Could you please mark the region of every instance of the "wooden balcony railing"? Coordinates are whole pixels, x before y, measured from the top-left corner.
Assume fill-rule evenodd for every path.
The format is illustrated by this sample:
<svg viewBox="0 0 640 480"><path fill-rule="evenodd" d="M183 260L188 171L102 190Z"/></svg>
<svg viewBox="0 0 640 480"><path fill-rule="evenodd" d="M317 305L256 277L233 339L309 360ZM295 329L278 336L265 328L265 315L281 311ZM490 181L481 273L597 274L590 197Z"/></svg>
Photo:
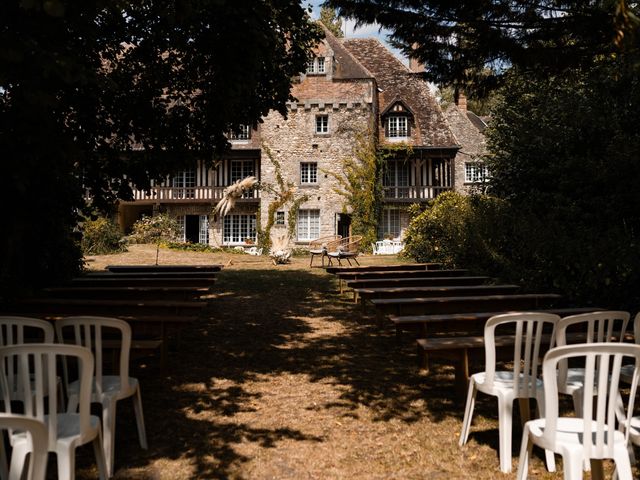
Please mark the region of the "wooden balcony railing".
<svg viewBox="0 0 640 480"><path fill-rule="evenodd" d="M440 193L453 189L449 186L384 186L384 201L424 201L436 198Z"/></svg>
<svg viewBox="0 0 640 480"><path fill-rule="evenodd" d="M225 187L198 186L196 187L152 187L151 191L147 192L140 190L134 190L134 201L145 201L169 203L174 202L201 201L217 201L222 199ZM259 191L254 190L245 193L241 199L259 199Z"/></svg>

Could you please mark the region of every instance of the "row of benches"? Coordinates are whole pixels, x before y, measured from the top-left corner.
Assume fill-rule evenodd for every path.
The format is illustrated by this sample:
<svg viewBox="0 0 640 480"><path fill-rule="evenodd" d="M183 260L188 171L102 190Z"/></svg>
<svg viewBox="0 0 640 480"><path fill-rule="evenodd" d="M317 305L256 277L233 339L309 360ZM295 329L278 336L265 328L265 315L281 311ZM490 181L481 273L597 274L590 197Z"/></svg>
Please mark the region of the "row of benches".
<svg viewBox="0 0 640 480"><path fill-rule="evenodd" d="M558 307L562 296L550 293L520 293L518 285L500 285L492 283L492 279L484 276L470 276L465 269L440 269L434 264L401 264L381 267L370 266L365 269L351 268L335 268L327 270L339 277L342 291L345 285L354 291L354 299L375 306L380 326L390 321L399 337L402 331L409 330L417 333L418 362L421 368L428 369L428 356L436 356L452 362L455 368L456 387L461 391L465 391L470 372L469 367L473 355L484 348L483 331L487 319L500 313L518 310L530 310L546 311L564 316L594 310L594 308L572 308ZM511 346L514 340L505 338L498 341L501 347Z"/></svg>
<svg viewBox="0 0 640 480"><path fill-rule="evenodd" d="M35 297L20 300L9 306L4 313L39 317L54 321L68 315L92 315L118 317L127 321L132 327L133 337L132 350L160 351L160 364L166 366L169 340L174 338L178 343L180 331L187 324L197 320L201 311L207 304L205 297L215 283L215 274L221 270L221 265L196 265L192 266L170 265L122 265L108 267L106 272L90 272L62 286L45 288Z"/></svg>

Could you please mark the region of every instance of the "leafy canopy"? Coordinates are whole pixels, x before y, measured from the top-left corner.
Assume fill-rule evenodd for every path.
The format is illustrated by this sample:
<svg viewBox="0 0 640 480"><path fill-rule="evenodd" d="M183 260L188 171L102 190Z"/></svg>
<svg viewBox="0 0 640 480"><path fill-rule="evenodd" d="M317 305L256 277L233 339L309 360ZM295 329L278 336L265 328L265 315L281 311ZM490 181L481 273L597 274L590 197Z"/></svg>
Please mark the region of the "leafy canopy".
<svg viewBox="0 0 640 480"><path fill-rule="evenodd" d="M480 2L476 0L329 0L324 4L337 10L342 17L354 18L361 24L375 23L390 31L390 41L405 54L416 58L424 64L430 80L442 84L473 82L486 85L496 79L476 77L487 65L498 71L509 65L538 68L559 69L589 63L595 58L615 52L621 49L638 50L638 16L640 9L639 3L620 0L585 1L581 0L492 0Z"/></svg>
<svg viewBox="0 0 640 480"><path fill-rule="evenodd" d="M91 195L93 208L104 210L113 207L116 197L126 199L131 197L130 184L146 189L151 181L192 165L196 157L211 163L226 151L227 143L224 134L242 124L255 124L273 108L284 113L290 96L291 79L304 69L311 50L322 34L299 3L286 0L94 0L8 0L3 2L0 29L0 148L6 168L0 201L7 211L3 217L4 233L0 241L0 285L17 285L61 277L78 268L80 258L75 231L79 212L85 208L85 194Z"/></svg>

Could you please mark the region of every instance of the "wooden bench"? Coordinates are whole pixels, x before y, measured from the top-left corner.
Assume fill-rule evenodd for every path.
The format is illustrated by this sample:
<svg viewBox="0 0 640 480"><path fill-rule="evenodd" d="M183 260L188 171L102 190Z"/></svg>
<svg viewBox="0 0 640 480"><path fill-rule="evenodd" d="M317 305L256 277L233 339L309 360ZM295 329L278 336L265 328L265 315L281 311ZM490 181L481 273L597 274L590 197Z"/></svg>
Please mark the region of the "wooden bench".
<svg viewBox="0 0 640 480"><path fill-rule="evenodd" d="M419 366L428 371L427 355L432 355L453 361L455 372L455 384L457 392L464 394L467 388L470 372L470 357L473 352L484 351L485 344L483 335L475 336L444 337L430 338L422 338L417 340ZM515 343L515 335L500 335L495 337L496 349L501 350L512 349ZM567 335L568 343L577 343L582 342L587 338L585 333L573 333ZM550 335L543 335L541 344L548 345L551 340ZM504 359L514 358L508 356ZM624 340L632 340L632 337Z"/></svg>
<svg viewBox="0 0 640 480"><path fill-rule="evenodd" d="M377 308L380 325L385 315L435 314L462 313L481 311L536 309L551 307L553 303L562 297L557 294L537 294L489 295L419 298L372 299L371 303Z"/></svg>
<svg viewBox="0 0 640 480"><path fill-rule="evenodd" d="M407 264L396 264L374 265L370 265L354 267L350 267L330 266L325 269L328 273L336 274L338 273L353 272L355 273L360 272L383 271L414 271L439 269L442 265L438 263L409 263Z"/></svg>
<svg viewBox="0 0 640 480"><path fill-rule="evenodd" d="M175 300L192 300L197 299L210 292L210 288L206 287L164 286L67 286L65 287L54 287L42 289L41 293L47 297L62 298L91 299L119 299L123 300L127 299L146 300L150 299Z"/></svg>
<svg viewBox="0 0 640 480"><path fill-rule="evenodd" d="M354 298L357 302L358 295L364 303L366 300L377 299L391 299L411 297L416 298L441 297L450 297L468 295L490 295L516 293L520 288L518 285L476 285L458 286L440 285L442 286L394 287L358 288L354 288Z"/></svg>
<svg viewBox="0 0 640 480"><path fill-rule="evenodd" d="M171 316L192 315L196 314L208 304L204 301L179 301L157 300L124 300L102 299L83 299L71 298L67 299L53 298L32 298L22 300L7 307L7 311L14 313L37 313L75 315L102 315L107 316L134 315L148 315Z"/></svg>
<svg viewBox="0 0 640 480"><path fill-rule="evenodd" d="M475 312L463 313L437 314L415 315L396 315L392 314L387 317L393 324L398 335L404 330L415 330L423 337L427 337L431 326L437 327L437 332L442 333L456 331L463 331L468 332L476 330L482 331L487 320L493 316L506 313L513 313L514 311L504 311ZM535 309L535 311L557 314L562 317L577 314L586 313L599 310L597 307L583 307L579 308L565 308Z"/></svg>
<svg viewBox="0 0 640 480"><path fill-rule="evenodd" d="M342 293L344 289L344 282L348 281L366 279L399 278L412 278L441 277L464 276L469 272L463 269L451 269L449 270L424 270L402 271L395 270L385 271L355 272L340 272L335 274L339 278L340 289L340 293Z"/></svg>
<svg viewBox="0 0 640 480"><path fill-rule="evenodd" d="M106 270L115 273L123 273L168 272L208 272L210 273L222 271L223 266L219 264L213 264L211 265L107 265Z"/></svg>
<svg viewBox="0 0 640 480"><path fill-rule="evenodd" d="M216 277L211 276L194 278L184 278L176 277L172 278L126 277L111 276L105 277L91 277L83 276L71 280L67 285L71 287L117 287L122 286L129 287L170 287L174 286L189 287L209 287L214 285L216 281Z"/></svg>
<svg viewBox="0 0 640 480"><path fill-rule="evenodd" d="M448 277L401 277L370 279L362 279L350 280L346 282L347 287L353 288L403 287L415 286L468 285L478 285L488 283L492 278L485 276L460 276L454 277L450 276Z"/></svg>
<svg viewBox="0 0 640 480"><path fill-rule="evenodd" d="M103 271L98 272L92 271L84 274L84 277L91 278L206 278L215 276L214 272L200 271L160 271L156 272L152 271L130 272L126 272L116 273L107 271L101 272Z"/></svg>

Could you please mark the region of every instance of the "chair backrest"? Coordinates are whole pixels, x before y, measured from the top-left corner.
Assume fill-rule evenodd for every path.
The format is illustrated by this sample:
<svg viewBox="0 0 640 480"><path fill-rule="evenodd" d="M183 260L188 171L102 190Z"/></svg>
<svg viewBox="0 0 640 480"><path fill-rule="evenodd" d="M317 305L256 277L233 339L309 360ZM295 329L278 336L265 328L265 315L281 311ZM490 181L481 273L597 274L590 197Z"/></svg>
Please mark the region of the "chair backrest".
<svg viewBox="0 0 640 480"><path fill-rule="evenodd" d="M311 249L323 248L324 247L329 250L343 237L340 235L330 235L328 236L320 237L316 239L310 241L308 246L310 250Z"/></svg>
<svg viewBox="0 0 640 480"><path fill-rule="evenodd" d="M11 414L11 405L8 385L15 385L23 401L25 415L46 423L48 435L48 449L55 452L58 423L58 396L47 392L56 392L57 378L56 366L58 360L75 359L78 365L79 385L79 410L80 434L83 439L90 439L90 410L91 378L94 362L93 356L89 350L83 347L72 345L48 344L24 344L0 348L0 384L2 388L5 411Z"/></svg>
<svg viewBox="0 0 640 480"><path fill-rule="evenodd" d="M573 315L562 318L558 324L557 330L556 341L556 346L562 346L570 344L570 339L577 338L579 343L598 343L623 342L630 318L630 313L623 311L611 311L602 311ZM559 367L558 380L562 385L566 382L568 371L568 362L562 361ZM573 338L570 334L570 333L576 334Z"/></svg>
<svg viewBox="0 0 640 480"><path fill-rule="evenodd" d="M583 437L584 458L613 458L614 433L618 428L616 422L617 414L623 411L621 422L628 441L629 429L640 372L640 345L621 343L590 343L555 347L547 353L543 362L543 374L545 378L554 378L557 373L558 364L573 359L580 359L585 364L583 404L582 408L583 416ZM552 382L544 382L546 422L543 437L549 445L555 446L559 410L558 399L558 383ZM633 359L634 369L626 410L619 392L620 369L624 359Z"/></svg>
<svg viewBox="0 0 640 480"><path fill-rule="evenodd" d="M128 388L129 382L129 361L132 335L130 325L125 321L117 318L94 316L75 316L62 319L56 322L56 329L59 342L83 346L91 351L95 358L94 378L96 393L101 396L102 390L105 361L105 338L119 341L118 347L120 352L118 364L116 368L117 373L120 377L120 385L124 388Z"/></svg>
<svg viewBox="0 0 640 480"><path fill-rule="evenodd" d="M635 343L640 344L640 312L636 314L634 321L634 337Z"/></svg>
<svg viewBox="0 0 640 480"><path fill-rule="evenodd" d="M549 345L553 342L556 326L560 319L557 315L540 312L517 312L493 316L486 322L484 331L485 353L486 362L485 367L485 380L488 385L492 385L495 379L496 365L496 332L502 334L514 335L513 368L514 388L518 397L536 397L537 391L537 380L542 358Z"/></svg>
<svg viewBox="0 0 640 480"><path fill-rule="evenodd" d="M29 474L26 480L44 480L46 474L47 456L48 452L47 443L47 429L44 423L39 420L27 416L8 413L0 413L0 430L17 430L27 432L30 438L32 449L30 457L30 463ZM11 472L10 478L23 478L20 472Z"/></svg>
<svg viewBox="0 0 640 480"><path fill-rule="evenodd" d="M44 320L36 318L16 316L0 316L0 346L7 346L29 342L54 343L55 332L53 326L48 322Z"/></svg>
<svg viewBox="0 0 640 480"><path fill-rule="evenodd" d="M344 252L357 253L359 249L359 246L363 236L359 235L352 236L344 237L338 241L334 247L334 250L338 250Z"/></svg>

